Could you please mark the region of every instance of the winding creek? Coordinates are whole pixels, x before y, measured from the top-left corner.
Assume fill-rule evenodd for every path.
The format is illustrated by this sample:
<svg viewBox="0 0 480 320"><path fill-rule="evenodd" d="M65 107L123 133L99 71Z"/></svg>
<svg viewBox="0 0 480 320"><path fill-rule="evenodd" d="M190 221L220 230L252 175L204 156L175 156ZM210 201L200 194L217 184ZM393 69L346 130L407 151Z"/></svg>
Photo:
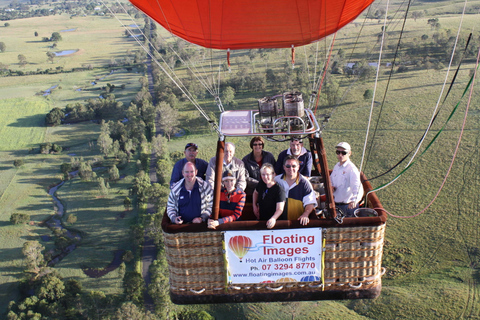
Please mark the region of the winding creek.
<svg viewBox="0 0 480 320"><path fill-rule="evenodd" d="M59 262L77 248L77 244L82 240L81 234L65 227L62 222L63 217L65 213L65 209L64 205L55 193L66 183L62 181L48 189L48 193L52 198L55 214L43 222L43 225L49 228L54 233L60 233L72 241L73 243L61 249L57 247L51 250L52 257L47 264L49 266L53 266ZM98 269L85 267L81 268L86 275L92 278L98 278L116 269L121 264L123 255L125 251L120 249L115 251L113 259L106 268ZM78 171L69 172L70 177L74 178L78 175ZM94 171L104 169L106 167L93 168Z"/></svg>

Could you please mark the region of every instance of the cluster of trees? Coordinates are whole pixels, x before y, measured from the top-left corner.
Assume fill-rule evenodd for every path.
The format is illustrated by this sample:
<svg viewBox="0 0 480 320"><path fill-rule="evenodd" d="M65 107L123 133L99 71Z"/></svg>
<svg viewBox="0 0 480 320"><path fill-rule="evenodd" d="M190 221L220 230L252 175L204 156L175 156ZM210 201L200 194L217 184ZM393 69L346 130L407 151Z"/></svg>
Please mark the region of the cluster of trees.
<svg viewBox="0 0 480 320"><path fill-rule="evenodd" d="M126 115L126 111L122 102L115 100L115 96L112 94L106 94L103 99L90 99L84 104L78 102L73 104L68 104L65 108L61 109L57 107L52 109L45 117L45 125L52 126L59 125L63 123L74 123L91 120L114 119L123 119Z"/></svg>
<svg viewBox="0 0 480 320"><path fill-rule="evenodd" d="M63 149L61 146L55 143L42 143L44 144L40 144L40 148L39 152L42 154L46 154L57 153L61 152Z"/></svg>
<svg viewBox="0 0 480 320"><path fill-rule="evenodd" d="M46 262L42 252L45 248L37 241L26 241L22 250L26 267L23 280L20 285L22 298L17 302L11 301L8 308L7 320L39 319L108 319L120 320L127 319L142 319L155 320L159 318L147 311L142 311L141 301L144 285L141 275L135 272L125 272L125 265L119 269L118 276L123 278L124 293L117 295L107 295L101 291L91 291L87 293L82 290L81 283L74 279L65 280L52 269L46 266Z"/></svg>
<svg viewBox="0 0 480 320"><path fill-rule="evenodd" d="M38 0L31 0L28 2L24 2L12 1L7 8L11 10L4 10L0 11L0 20L8 20L55 15L68 14L72 17L76 16L91 15L109 15L109 11L105 9L95 1L82 1L70 2L50 1L50 8L38 8L38 5L48 3L48 1ZM124 13L123 7L127 8L129 14L133 16L141 14L131 4L126 3L121 6L117 4L111 4L111 10L116 13Z"/></svg>

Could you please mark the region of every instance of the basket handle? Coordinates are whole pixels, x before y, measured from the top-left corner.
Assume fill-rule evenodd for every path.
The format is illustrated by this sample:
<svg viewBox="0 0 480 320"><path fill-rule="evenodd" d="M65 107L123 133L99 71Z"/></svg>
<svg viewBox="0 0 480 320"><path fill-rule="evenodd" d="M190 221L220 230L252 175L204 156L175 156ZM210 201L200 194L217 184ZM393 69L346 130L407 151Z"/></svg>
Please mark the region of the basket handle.
<svg viewBox="0 0 480 320"><path fill-rule="evenodd" d="M190 289L190 291L197 294L201 294L201 293L205 292L205 290L207 289L203 288L199 290Z"/></svg>
<svg viewBox="0 0 480 320"><path fill-rule="evenodd" d="M272 291L279 291L283 289L283 286L277 287L278 288L274 288L267 286L265 288Z"/></svg>
<svg viewBox="0 0 480 320"><path fill-rule="evenodd" d="M357 289L361 287L362 285L361 281L358 285L354 285L350 283L347 284L352 288Z"/></svg>

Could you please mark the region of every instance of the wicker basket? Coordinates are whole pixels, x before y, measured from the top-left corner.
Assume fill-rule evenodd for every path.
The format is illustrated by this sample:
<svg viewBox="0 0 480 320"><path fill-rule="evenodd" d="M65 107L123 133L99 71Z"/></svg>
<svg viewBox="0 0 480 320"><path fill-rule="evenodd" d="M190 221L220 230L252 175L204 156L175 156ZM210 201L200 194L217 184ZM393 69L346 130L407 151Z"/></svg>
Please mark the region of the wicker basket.
<svg viewBox="0 0 480 320"><path fill-rule="evenodd" d="M385 224L375 226L331 227L322 228L325 237L323 281L307 282L294 282L288 283L227 285L222 232L217 231L203 232L188 232L170 233L164 232L165 246L170 273L170 283L172 300L177 303L204 303L227 302L293 300L346 299L359 298L373 298L379 295L381 287L381 279L382 269L381 265Z"/></svg>

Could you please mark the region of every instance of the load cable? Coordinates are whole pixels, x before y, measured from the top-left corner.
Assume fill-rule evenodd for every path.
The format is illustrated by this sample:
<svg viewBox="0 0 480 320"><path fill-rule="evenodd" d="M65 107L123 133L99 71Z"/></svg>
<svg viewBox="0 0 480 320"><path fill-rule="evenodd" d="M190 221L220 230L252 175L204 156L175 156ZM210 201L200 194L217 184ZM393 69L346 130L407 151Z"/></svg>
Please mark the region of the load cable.
<svg viewBox="0 0 480 320"><path fill-rule="evenodd" d="M141 30L141 29L137 27L150 47L152 47L154 51L161 59L166 67L164 67L144 44L135 36L133 37L140 46L147 54L157 65L164 73L181 91L207 121L207 122L211 124L216 132L219 133L219 130L216 125L214 121L208 117L206 113L178 77L174 71L169 67L168 63L164 60L162 56L155 47ZM103 4L110 12L125 29L129 34L133 36L132 32L123 24L115 13L102 1ZM132 21L134 21L123 6L119 2L118 4L124 11ZM194 74L196 73L189 68ZM203 86L208 90L207 86ZM171 47L170 49L175 52Z"/></svg>
<svg viewBox="0 0 480 320"><path fill-rule="evenodd" d="M458 26L457 34L450 59L450 60L445 77L441 91L433 112L431 119L427 127L426 132L417 146L415 151L412 157L409 161L406 166L409 166L415 158L428 133L432 126L436 116L438 109L440 105L441 98L445 89L448 77L453 63L453 59L455 55L455 52L460 34L461 29L466 9L467 0L465 1L459 27ZM372 153L373 143L378 127L379 122L381 114L381 111L377 119L376 127L374 131L373 136L368 155L366 162L368 162L369 157ZM407 8L407 12L405 16L404 22L397 46L395 57L396 58L400 44L400 40L402 37L409 8L411 4L411 0L409 1ZM390 75L384 95L381 106L382 111L383 107L386 97L391 77L391 73ZM393 63L392 66L393 69Z"/></svg>
<svg viewBox="0 0 480 320"><path fill-rule="evenodd" d="M444 99L443 100L442 105L435 115L433 119L432 124L436 120L452 88L456 79L456 77L459 71L467 50L469 44L472 36L472 33L470 33L459 64L456 71L454 76L451 82L448 90ZM372 181L389 173L397 167L411 154L412 154L428 132L426 129L425 131L420 139L412 150L410 151L401 159L393 166L384 172L374 177L368 179L368 181Z"/></svg>
<svg viewBox="0 0 480 320"><path fill-rule="evenodd" d="M479 49L474 73L471 78L469 82L462 95L462 99L464 97L468 89L470 88L469 98L467 104L465 112L464 118L457 143L450 165L440 186L436 194L428 205L422 210L414 215L410 216L400 216L394 215L386 210L382 209L392 217L401 218L412 218L417 216L425 212L433 203L437 198L443 188L451 170L458 151L465 127L469 108L471 100L473 93L474 84L479 64L480 54L480 49ZM447 124L455 113L461 101L459 101L456 105L454 109L451 113L446 122L425 149L419 156L419 158L424 155L436 139L445 128ZM391 181L376 188L370 191L366 196L370 193L380 190L391 184L395 181L407 170L414 164L415 164L418 159L413 161L404 169Z"/></svg>

